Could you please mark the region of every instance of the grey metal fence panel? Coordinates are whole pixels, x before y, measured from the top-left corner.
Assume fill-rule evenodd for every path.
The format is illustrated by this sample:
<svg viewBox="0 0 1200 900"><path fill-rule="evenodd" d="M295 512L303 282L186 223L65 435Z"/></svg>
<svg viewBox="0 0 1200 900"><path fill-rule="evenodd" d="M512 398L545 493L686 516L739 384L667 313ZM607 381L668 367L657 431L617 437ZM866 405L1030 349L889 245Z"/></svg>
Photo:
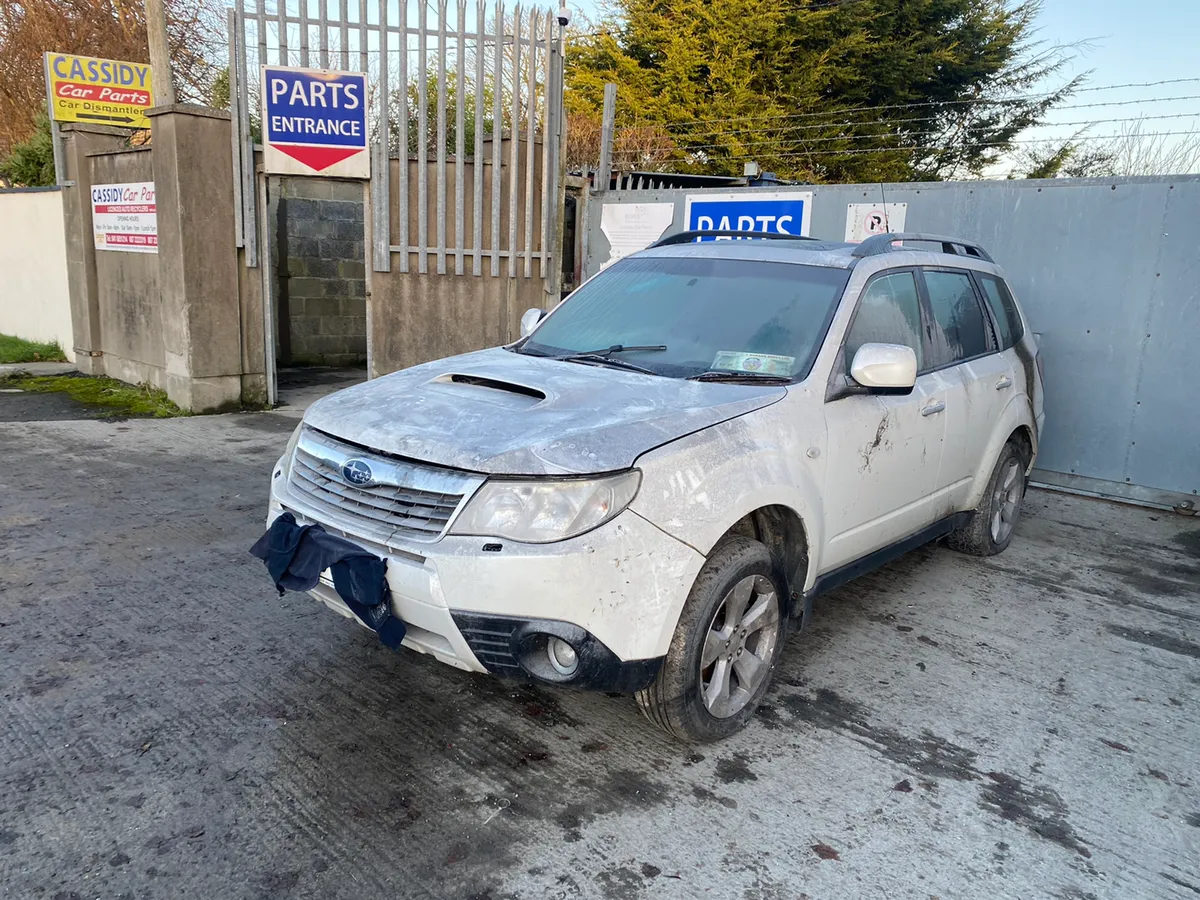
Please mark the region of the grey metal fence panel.
<svg viewBox="0 0 1200 900"><path fill-rule="evenodd" d="M1042 345L1046 369L1046 422L1035 477L1053 485L1171 506L1196 501L1200 490L1200 415L1196 411L1194 380L1185 375L1200 343L1200 215L1200 175L1144 178L869 185L798 186L790 189L814 193L810 234L827 240L844 240L848 203L907 203L905 230L949 234L980 242L1004 269ZM600 226L603 206L612 203L674 202L672 232L684 228L686 197L729 192L730 188L711 189L626 190L598 194L588 206L586 275L594 275L608 259L609 243Z"/></svg>
<svg viewBox="0 0 1200 900"><path fill-rule="evenodd" d="M497 1L489 35L485 0L419 0L414 17L409 0L397 1L398 21L391 23L387 0L237 0L229 24L234 139L231 145L242 197L237 224L239 246L245 246L248 265L256 265L260 226L254 179L253 123L259 117L259 66L318 62L323 68L360 69L369 77L372 178L372 269L389 272L395 252L400 273L408 272L410 255L417 256L417 271L425 274L434 255L438 274L447 273L446 257L453 252L455 275L463 275L466 255L472 256L471 275L483 276L482 258L489 257L491 274L498 275L506 257L510 277L532 277L532 259L537 259L542 280L551 266L553 236L549 228L558 189L547 195L548 173L558 172L562 141L546 139L557 112L547 107L562 102L562 68L549 65L553 54L561 55L563 31L545 11L517 7L510 22ZM392 204L389 177L393 146L400 160L396 206L397 242L392 242ZM485 227L486 153L484 129L491 125L490 229ZM415 144L417 196L410 212L408 151L411 138ZM466 168L472 168L471 226L467 227ZM448 181L451 152L455 169L451 213ZM416 220L415 246L410 243L410 216ZM543 155L541 167L534 164L539 140ZM466 141L469 115L474 140ZM453 218L453 245L449 244L450 214ZM455 105L452 120L447 109L451 96ZM449 128L455 128L453 147L449 146ZM537 200L543 203L537 225ZM493 121L484 120L490 105Z"/></svg>

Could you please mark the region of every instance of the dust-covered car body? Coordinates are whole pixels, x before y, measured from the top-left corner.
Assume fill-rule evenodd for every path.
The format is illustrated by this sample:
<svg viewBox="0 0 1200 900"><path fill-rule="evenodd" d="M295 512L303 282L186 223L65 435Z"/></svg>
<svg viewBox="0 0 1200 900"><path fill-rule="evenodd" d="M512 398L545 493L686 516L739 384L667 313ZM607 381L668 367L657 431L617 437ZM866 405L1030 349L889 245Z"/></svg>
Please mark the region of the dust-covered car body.
<svg viewBox="0 0 1200 900"><path fill-rule="evenodd" d="M739 728L761 696L789 628L803 622L813 596L918 544L946 534L977 542L1000 510L991 553L1007 545L1043 418L1035 342L999 269L975 246L940 238L935 251L874 240L860 246L776 240L701 241L689 236L631 256L592 279L515 344L412 367L329 396L310 407L273 475L270 517L289 511L301 522L317 522L386 558L394 613L410 627L404 644L460 668L603 690L636 691L650 718L683 738L712 739ZM344 615L351 615L330 584L321 584L316 596ZM723 584L720 573L745 570L735 584Z"/></svg>

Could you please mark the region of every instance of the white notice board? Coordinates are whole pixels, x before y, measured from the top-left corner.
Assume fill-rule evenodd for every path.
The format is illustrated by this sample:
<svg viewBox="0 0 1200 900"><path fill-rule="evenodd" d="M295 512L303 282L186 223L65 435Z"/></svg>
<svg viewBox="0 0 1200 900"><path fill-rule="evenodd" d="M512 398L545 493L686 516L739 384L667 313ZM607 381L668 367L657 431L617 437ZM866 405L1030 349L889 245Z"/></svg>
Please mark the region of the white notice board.
<svg viewBox="0 0 1200 900"><path fill-rule="evenodd" d="M847 210L845 241L858 243L875 234L903 232L905 227L907 203L850 203Z"/></svg>
<svg viewBox="0 0 1200 900"><path fill-rule="evenodd" d="M95 249L100 250L151 253L157 253L158 247L155 190L154 182L93 185L91 192L92 219Z"/></svg>

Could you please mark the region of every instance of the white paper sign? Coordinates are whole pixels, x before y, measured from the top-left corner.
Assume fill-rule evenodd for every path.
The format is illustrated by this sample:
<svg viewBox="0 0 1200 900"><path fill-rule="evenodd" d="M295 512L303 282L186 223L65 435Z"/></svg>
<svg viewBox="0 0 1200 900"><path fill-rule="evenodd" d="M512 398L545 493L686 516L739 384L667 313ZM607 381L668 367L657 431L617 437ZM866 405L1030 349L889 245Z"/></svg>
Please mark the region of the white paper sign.
<svg viewBox="0 0 1200 900"><path fill-rule="evenodd" d="M154 182L132 183L93 185L91 192L92 217L95 249L102 250L150 253L158 253L155 189Z"/></svg>
<svg viewBox="0 0 1200 900"><path fill-rule="evenodd" d="M845 233L845 241L858 243L875 234L902 232L905 227L907 203L852 203L848 204Z"/></svg>
<svg viewBox="0 0 1200 900"><path fill-rule="evenodd" d="M661 203L623 204L607 203L602 206L601 227L610 244L610 258L603 264L602 268L630 254L646 248L656 241L672 223L674 212L674 203Z"/></svg>

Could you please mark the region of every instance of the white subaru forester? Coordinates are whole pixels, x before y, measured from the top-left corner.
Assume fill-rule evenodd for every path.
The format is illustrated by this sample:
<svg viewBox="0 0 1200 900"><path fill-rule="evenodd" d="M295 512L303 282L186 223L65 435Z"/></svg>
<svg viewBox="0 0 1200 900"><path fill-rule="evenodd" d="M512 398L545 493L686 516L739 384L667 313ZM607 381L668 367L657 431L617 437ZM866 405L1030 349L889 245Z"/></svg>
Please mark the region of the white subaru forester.
<svg viewBox="0 0 1200 900"><path fill-rule="evenodd" d="M709 232L677 234L602 271L548 315L530 310L517 343L413 367L330 395L310 407L274 471L268 525L286 510L301 524L316 523L385 559L392 612L408 626L403 645L459 668L561 685L634 693L650 720L683 740L711 741L740 730L764 695L787 635L810 618L813 597L940 536L969 554L999 554L1010 542L1043 424L1040 360L1034 337L1001 271L981 248L956 238L883 234L856 245ZM351 613L324 576L313 594L344 616Z"/></svg>

